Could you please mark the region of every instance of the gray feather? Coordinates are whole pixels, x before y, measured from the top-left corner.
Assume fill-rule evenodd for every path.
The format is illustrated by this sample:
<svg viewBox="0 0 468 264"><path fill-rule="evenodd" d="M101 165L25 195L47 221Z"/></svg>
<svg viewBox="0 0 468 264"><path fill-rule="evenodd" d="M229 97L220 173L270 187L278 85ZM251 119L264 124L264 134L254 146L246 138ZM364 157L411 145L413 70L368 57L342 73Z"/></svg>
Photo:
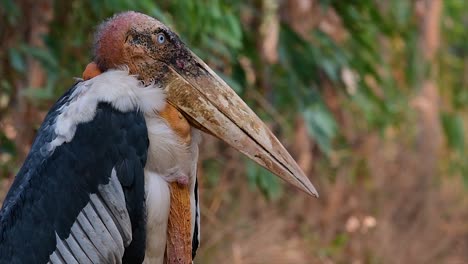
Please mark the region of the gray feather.
<svg viewBox="0 0 468 264"><path fill-rule="evenodd" d="M124 193L114 169L112 172L109 183L98 187L99 192L96 194L91 194L89 203L84 207L77 217L76 221L73 223L69 237L63 240L56 236L57 240L56 249L50 256L50 263L122 263L122 259L125 249L131 242L132 235L130 218L126 206Z"/></svg>

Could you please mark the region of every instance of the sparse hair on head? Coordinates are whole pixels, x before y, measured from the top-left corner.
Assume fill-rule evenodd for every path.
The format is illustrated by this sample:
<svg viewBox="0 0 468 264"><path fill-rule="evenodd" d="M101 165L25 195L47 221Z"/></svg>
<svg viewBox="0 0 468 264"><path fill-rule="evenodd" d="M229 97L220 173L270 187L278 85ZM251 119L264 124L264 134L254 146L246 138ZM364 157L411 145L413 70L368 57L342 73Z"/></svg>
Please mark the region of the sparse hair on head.
<svg viewBox="0 0 468 264"><path fill-rule="evenodd" d="M122 58L123 47L122 46L125 40L126 34L132 25L140 21L147 21L152 18L146 15L132 11L127 11L125 12L119 13L106 20L99 25L94 35L93 52L93 59L101 71L105 71L110 68L119 66L120 58Z"/></svg>

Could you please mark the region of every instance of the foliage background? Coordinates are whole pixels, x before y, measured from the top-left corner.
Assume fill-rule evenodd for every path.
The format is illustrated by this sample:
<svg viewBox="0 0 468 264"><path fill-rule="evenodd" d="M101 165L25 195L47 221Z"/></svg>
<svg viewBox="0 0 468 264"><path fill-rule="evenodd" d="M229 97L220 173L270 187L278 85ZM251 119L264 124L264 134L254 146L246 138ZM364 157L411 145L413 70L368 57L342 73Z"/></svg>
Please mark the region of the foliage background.
<svg viewBox="0 0 468 264"><path fill-rule="evenodd" d="M91 59L93 31L100 21L119 11L136 10L154 16L172 27L194 51L214 68L270 126L290 150L322 194L320 200L313 200L283 184L271 175L213 138L205 137L201 156L202 242L196 263L468 263L468 245L468 165L466 157L468 84L468 2L461 0L369 0L355 1L321 0L178 1L82 0L59 1L45 0L0 0L0 141L1 199L27 153L35 133L49 107L74 81Z"/></svg>

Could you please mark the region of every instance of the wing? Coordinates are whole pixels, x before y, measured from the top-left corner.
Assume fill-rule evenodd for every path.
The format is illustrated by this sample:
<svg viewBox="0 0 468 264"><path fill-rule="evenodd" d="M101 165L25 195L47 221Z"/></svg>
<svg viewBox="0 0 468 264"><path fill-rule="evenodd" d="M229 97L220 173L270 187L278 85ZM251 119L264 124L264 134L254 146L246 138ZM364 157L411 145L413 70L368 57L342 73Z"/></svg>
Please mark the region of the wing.
<svg viewBox="0 0 468 264"><path fill-rule="evenodd" d="M0 213L0 263L121 263L122 259L143 262L145 249L144 170L148 146L147 130L143 114L137 111L121 112L106 103L98 103L93 120L78 124L72 140L66 143L60 144L53 149L46 147L56 136L54 130L57 115L74 100L72 94L77 85L63 96L50 111L39 131L30 153L15 180L6 198Z"/></svg>

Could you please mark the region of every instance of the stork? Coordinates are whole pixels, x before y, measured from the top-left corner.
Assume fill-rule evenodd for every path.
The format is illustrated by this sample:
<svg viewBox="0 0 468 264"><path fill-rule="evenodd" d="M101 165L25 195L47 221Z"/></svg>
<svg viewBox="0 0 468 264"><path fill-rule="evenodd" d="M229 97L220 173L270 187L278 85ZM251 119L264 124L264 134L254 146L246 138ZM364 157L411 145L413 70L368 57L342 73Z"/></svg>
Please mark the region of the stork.
<svg viewBox="0 0 468 264"><path fill-rule="evenodd" d="M116 15L99 26L95 38L93 66L98 73L85 72L85 78L76 82L51 108L38 131L36 138L4 201L0 214L0 263L164 263L191 263L176 249L190 247L195 253L199 240L199 213L197 183L197 165L200 131L208 133L220 139L306 193L317 196L316 190L294 160L277 139L239 96L179 39L168 27L152 17L137 12L125 12ZM176 246L169 252L170 243L188 243L188 246Z"/></svg>

